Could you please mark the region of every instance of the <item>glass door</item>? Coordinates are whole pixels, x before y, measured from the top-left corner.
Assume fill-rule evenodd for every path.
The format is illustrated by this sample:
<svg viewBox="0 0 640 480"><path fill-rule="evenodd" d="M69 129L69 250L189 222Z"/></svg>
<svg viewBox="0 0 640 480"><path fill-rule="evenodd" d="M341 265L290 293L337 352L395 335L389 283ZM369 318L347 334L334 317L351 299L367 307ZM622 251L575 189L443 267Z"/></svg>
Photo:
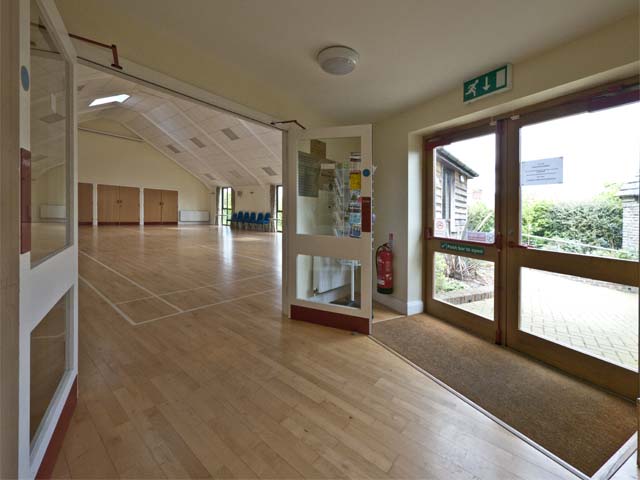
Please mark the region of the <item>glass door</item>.
<svg viewBox="0 0 640 480"><path fill-rule="evenodd" d="M507 344L515 348L629 398L635 398L638 390L638 287L640 138L637 128L640 123L640 102L624 103L606 97L577 104L525 115L511 122L509 175L508 286Z"/></svg>
<svg viewBox="0 0 640 480"><path fill-rule="evenodd" d="M427 200L426 211L427 219L426 264L425 295L427 312L463 327L493 341L499 339L497 269L499 258L499 207L496 203L497 140L496 126L486 125L427 140L425 147L426 169Z"/></svg>
<svg viewBox="0 0 640 480"><path fill-rule="evenodd" d="M286 244L288 266L287 271L285 309L292 318L369 334L371 317L372 261L371 195L372 180L371 125L297 131L288 133L287 195Z"/></svg>
<svg viewBox="0 0 640 480"><path fill-rule="evenodd" d="M77 249L76 114L75 51L54 2L36 0L22 3L26 8L20 8L21 50L21 117L28 120L20 124L21 162L21 247L20 256L19 409L18 414L19 478L35 478L55 430L61 421L62 410L74 404L77 393L77 320L78 304Z"/></svg>

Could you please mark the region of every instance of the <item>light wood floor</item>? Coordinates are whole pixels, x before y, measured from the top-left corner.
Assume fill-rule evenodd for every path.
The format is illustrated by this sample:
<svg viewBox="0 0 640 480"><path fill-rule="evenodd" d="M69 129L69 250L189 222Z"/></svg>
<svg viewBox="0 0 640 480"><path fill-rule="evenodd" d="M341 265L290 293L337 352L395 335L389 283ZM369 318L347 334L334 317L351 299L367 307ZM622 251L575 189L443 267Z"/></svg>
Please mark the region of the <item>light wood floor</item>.
<svg viewBox="0 0 640 480"><path fill-rule="evenodd" d="M507 478L539 479L573 478L567 471L429 379L367 337L282 318L280 311L280 241L277 234L239 233L213 227L166 228L91 227L80 228L80 399L55 470L56 478L221 478L383 478L484 479Z"/></svg>

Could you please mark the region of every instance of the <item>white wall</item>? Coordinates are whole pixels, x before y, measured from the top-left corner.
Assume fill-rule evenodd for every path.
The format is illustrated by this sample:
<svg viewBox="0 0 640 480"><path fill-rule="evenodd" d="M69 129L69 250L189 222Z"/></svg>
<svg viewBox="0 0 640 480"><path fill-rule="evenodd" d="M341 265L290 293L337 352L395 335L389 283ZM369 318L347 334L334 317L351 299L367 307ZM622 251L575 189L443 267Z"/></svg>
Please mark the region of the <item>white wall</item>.
<svg viewBox="0 0 640 480"><path fill-rule="evenodd" d="M607 27L515 64L513 70L513 87L511 91L466 105L462 103L462 81L448 92L375 125L373 129L373 149L374 163L377 167L374 184L376 223L374 227L375 246L385 242L389 232L395 233L394 257L394 274L395 288L391 303L414 312L422 309L422 191L422 139L425 134L489 117L612 80L639 74L639 36L638 17L632 16Z"/></svg>
<svg viewBox="0 0 640 480"><path fill-rule="evenodd" d="M258 185L251 185L247 186L233 187L236 193L235 202L235 211L246 211L260 213L270 212L270 185L266 185L262 186Z"/></svg>
<svg viewBox="0 0 640 480"><path fill-rule="evenodd" d="M40 219L40 209L41 205L57 205L66 206L66 165L58 165L32 178L32 222L36 223L42 221L50 221L50 219Z"/></svg>
<svg viewBox="0 0 640 480"><path fill-rule="evenodd" d="M149 188L178 190L178 206L180 210L211 210L210 192L203 183L184 169L146 143L122 139L79 130L78 141L78 182ZM104 124L102 129L106 130L108 125Z"/></svg>

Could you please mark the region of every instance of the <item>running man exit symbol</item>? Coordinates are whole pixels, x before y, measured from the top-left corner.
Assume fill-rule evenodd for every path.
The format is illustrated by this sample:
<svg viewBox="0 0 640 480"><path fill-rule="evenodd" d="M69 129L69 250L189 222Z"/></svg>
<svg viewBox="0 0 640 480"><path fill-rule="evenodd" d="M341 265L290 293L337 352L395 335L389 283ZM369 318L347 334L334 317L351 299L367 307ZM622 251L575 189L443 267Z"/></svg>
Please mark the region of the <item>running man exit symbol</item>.
<svg viewBox="0 0 640 480"><path fill-rule="evenodd" d="M506 64L487 73L478 76L464 82L463 89L463 103L469 103L496 93L499 93L510 90L512 85L511 78L511 64Z"/></svg>

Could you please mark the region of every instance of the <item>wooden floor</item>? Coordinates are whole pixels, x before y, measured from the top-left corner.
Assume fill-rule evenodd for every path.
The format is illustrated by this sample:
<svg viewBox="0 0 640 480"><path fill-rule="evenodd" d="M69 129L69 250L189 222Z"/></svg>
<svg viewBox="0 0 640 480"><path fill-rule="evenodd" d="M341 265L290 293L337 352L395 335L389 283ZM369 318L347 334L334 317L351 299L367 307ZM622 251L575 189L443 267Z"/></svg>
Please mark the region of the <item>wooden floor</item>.
<svg viewBox="0 0 640 480"><path fill-rule="evenodd" d="M485 479L508 478L539 479L573 478L566 470L528 445L367 337L287 319L281 316L280 269L280 239L277 234L233 232L218 227L146 227L80 228L80 347L79 403L55 470L55 478L376 478Z"/></svg>

